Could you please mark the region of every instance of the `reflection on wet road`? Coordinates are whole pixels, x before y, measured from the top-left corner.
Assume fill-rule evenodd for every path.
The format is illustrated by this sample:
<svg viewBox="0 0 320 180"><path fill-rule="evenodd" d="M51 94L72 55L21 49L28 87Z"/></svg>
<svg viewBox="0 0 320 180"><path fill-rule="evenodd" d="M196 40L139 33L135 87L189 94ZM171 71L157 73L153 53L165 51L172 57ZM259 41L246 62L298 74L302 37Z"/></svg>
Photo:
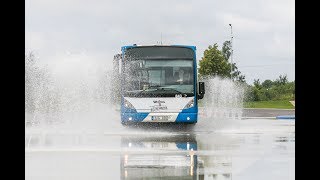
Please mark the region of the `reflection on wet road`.
<svg viewBox="0 0 320 180"><path fill-rule="evenodd" d="M32 129L26 129L26 179L38 180L36 179L78 179L105 179L190 179L194 180L245 179L294 179L295 143L295 121L265 120L252 120L240 120L236 122L221 125L219 129L213 129L209 123L199 123L195 125L155 124L146 124L139 126L120 127L106 132L81 130L77 131L57 130L47 131Z"/></svg>

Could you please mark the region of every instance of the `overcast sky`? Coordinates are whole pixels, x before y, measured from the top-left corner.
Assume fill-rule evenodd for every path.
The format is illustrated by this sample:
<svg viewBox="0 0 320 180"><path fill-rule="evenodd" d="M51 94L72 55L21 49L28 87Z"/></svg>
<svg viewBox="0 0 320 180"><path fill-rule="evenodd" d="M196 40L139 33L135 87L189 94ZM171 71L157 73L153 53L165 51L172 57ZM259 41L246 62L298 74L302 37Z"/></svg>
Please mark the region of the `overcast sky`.
<svg viewBox="0 0 320 180"><path fill-rule="evenodd" d="M46 0L26 0L26 17L25 38L26 51L34 51L39 59L45 62L55 61L56 59L65 58L74 55L84 54L88 57L105 62L110 67L114 54L119 53L121 46L133 44L144 45L157 44L162 39L163 44L174 44L195 45L197 49L197 60L201 59L204 51L208 46L218 43L220 49L223 42L230 39L230 24L232 24L234 37L233 45L234 53L234 62L236 62L239 69L246 77L247 83L252 84L253 80L259 78L261 82L266 79L275 80L281 74L287 74L289 81L295 80L295 0L169 0Z"/></svg>

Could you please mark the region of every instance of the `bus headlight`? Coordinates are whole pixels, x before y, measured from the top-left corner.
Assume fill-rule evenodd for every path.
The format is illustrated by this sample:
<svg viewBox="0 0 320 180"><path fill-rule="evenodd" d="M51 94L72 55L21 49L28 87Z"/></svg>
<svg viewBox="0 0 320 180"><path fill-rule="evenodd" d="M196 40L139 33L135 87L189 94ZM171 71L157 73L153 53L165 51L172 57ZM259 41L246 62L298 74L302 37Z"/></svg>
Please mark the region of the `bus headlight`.
<svg viewBox="0 0 320 180"><path fill-rule="evenodd" d="M194 106L194 99L190 100L184 108L185 109L186 109L190 108Z"/></svg>
<svg viewBox="0 0 320 180"><path fill-rule="evenodd" d="M134 107L128 100L124 99L124 105L126 108L135 109Z"/></svg>

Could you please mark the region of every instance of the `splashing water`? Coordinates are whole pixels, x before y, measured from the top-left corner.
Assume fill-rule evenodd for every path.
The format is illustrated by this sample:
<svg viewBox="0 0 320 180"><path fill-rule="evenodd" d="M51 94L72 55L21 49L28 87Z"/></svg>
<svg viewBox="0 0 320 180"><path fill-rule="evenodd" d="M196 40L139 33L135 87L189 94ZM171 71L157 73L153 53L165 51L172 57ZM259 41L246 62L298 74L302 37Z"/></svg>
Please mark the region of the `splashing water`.
<svg viewBox="0 0 320 180"><path fill-rule="evenodd" d="M201 100L203 104L203 109L199 108L199 111L204 119L200 119L200 121L206 121L204 125L213 127L216 129L220 129L223 127L235 125L236 121L234 120L240 120L242 117L243 109L244 91L244 87L240 84L229 79L225 79L215 76L217 77L211 77L203 79L205 83L205 87L206 91L204 98Z"/></svg>
<svg viewBox="0 0 320 180"><path fill-rule="evenodd" d="M112 72L107 70L108 64L113 62L108 60L100 61L85 54L77 54L61 58L54 59L54 61L48 62L46 65L40 64L34 56L29 56L26 60L25 93L26 97L25 102L26 124L38 124L42 126L46 126L50 124L62 124L83 127L94 126L98 127L108 119L108 127L111 120L116 121L117 114L113 101L111 90Z"/></svg>
<svg viewBox="0 0 320 180"><path fill-rule="evenodd" d="M56 58L44 65L39 63L33 56L26 59L26 75L25 79L26 95L25 104L26 102L26 125L37 123L43 130L47 128L51 129L54 127L72 129L91 129L94 131L100 130L104 132L119 131L121 128L119 112L115 110L119 108L118 100L112 92L114 92L114 81L112 71L106 68L112 67L112 60L100 60L85 54L76 54L61 58ZM217 77L203 79L206 85L206 93L204 97L201 101L203 108L199 108L199 121L195 130L199 130L208 128L220 129L227 124L234 124L234 120L241 119L244 93L244 88L240 85L228 79L224 79Z"/></svg>

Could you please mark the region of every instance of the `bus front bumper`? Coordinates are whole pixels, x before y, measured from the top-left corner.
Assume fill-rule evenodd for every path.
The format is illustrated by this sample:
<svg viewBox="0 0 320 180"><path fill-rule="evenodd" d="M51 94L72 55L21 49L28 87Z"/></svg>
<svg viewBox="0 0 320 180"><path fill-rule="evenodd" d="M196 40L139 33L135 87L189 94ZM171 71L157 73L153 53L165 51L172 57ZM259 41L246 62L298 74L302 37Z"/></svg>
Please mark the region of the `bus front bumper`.
<svg viewBox="0 0 320 180"><path fill-rule="evenodd" d="M196 123L197 121L198 116L197 113L190 113L183 112L179 113L121 113L121 120L123 123L126 122L175 122L180 123L178 122L185 123Z"/></svg>

